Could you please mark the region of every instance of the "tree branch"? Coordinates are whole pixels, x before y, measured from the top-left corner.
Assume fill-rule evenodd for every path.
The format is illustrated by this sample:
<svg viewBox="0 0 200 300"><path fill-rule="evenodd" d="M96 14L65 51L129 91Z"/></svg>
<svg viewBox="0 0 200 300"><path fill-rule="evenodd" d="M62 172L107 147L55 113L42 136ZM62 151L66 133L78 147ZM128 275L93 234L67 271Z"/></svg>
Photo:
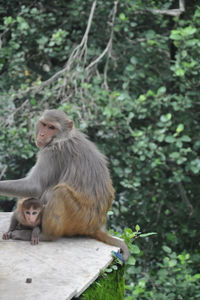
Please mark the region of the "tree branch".
<svg viewBox="0 0 200 300"><path fill-rule="evenodd" d="M185 10L185 1L183 0L179 0L179 9L162 10L148 9L147 10L153 13L166 15L175 16L180 16Z"/></svg>
<svg viewBox="0 0 200 300"><path fill-rule="evenodd" d="M110 57L111 59L112 47L113 41L114 29L115 17L116 17L118 1L116 1L115 3L114 1L113 16L112 15L111 31L110 38L108 44L108 54L104 70L104 85L107 90L110 88L108 88L107 77L107 73L109 61Z"/></svg>
<svg viewBox="0 0 200 300"><path fill-rule="evenodd" d="M4 175L6 171L8 166L6 165L3 169L0 174L0 181Z"/></svg>
<svg viewBox="0 0 200 300"><path fill-rule="evenodd" d="M86 71L87 71L93 67L95 65L104 57L107 52L108 52L110 56L111 52L112 46L114 24L116 14L117 10L118 1L115 1L114 4L113 14L111 26L111 33L110 38L108 42L106 47L99 57L98 57L87 66Z"/></svg>
<svg viewBox="0 0 200 300"><path fill-rule="evenodd" d="M183 185L180 181L178 184L178 186L180 193L181 197L183 201L190 210L189 216L190 215L193 213L193 207L189 200L187 196L187 194Z"/></svg>
<svg viewBox="0 0 200 300"><path fill-rule="evenodd" d="M23 96L32 91L36 91L34 92L36 93L40 91L46 86L48 86L54 82L62 75L66 72L70 72L69 71L73 62L79 57L79 61L83 55L87 45L89 31L90 31L92 21L96 5L96 0L95 0L92 5L92 7L90 13L86 30L81 42L72 52L64 68L59 71L47 80L43 82L38 86L34 86L27 89L26 90L15 95L17 97Z"/></svg>

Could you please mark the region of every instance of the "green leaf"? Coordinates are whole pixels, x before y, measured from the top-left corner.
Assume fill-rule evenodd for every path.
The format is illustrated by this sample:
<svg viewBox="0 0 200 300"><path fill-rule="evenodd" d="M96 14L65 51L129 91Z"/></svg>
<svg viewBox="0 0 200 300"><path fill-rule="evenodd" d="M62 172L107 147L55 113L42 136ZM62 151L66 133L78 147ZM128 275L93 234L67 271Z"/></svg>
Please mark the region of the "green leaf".
<svg viewBox="0 0 200 300"><path fill-rule="evenodd" d="M172 30L171 33L170 38L173 40L181 40L182 38L180 31L181 30Z"/></svg>
<svg viewBox="0 0 200 300"><path fill-rule="evenodd" d="M175 142L175 138L172 136L167 136L165 139L165 140L167 143L171 143Z"/></svg>
<svg viewBox="0 0 200 300"><path fill-rule="evenodd" d="M108 268L104 271L107 273L111 273L113 271L112 268Z"/></svg>
<svg viewBox="0 0 200 300"><path fill-rule="evenodd" d="M155 38L156 34L155 31L150 29L151 30L148 30L145 32L146 38L150 40Z"/></svg>
<svg viewBox="0 0 200 300"><path fill-rule="evenodd" d="M136 130L132 132L132 136L135 137L141 137L143 134L143 132L138 130Z"/></svg>
<svg viewBox="0 0 200 300"><path fill-rule="evenodd" d="M140 252L140 250L138 246L136 245L132 245L131 248L131 252L134 254L139 254Z"/></svg>
<svg viewBox="0 0 200 300"><path fill-rule="evenodd" d="M137 64L137 58L135 57L131 57L131 59L130 60L133 65Z"/></svg>
<svg viewBox="0 0 200 300"><path fill-rule="evenodd" d="M126 17L124 13L120 13L120 15L119 16L122 21L125 21L126 19Z"/></svg>
<svg viewBox="0 0 200 300"><path fill-rule="evenodd" d="M132 256L131 255L128 261L128 264L131 265L135 265L136 261L136 259Z"/></svg>
<svg viewBox="0 0 200 300"><path fill-rule="evenodd" d="M199 274L195 274L192 278L196 280L200 280L200 274L198 273Z"/></svg>
<svg viewBox="0 0 200 300"><path fill-rule="evenodd" d="M166 253L170 254L172 252L171 248L170 248L167 246L163 246L162 248Z"/></svg>
<svg viewBox="0 0 200 300"><path fill-rule="evenodd" d="M179 133L183 131L184 129L184 124L179 124L176 130L177 133Z"/></svg>
<svg viewBox="0 0 200 300"><path fill-rule="evenodd" d="M191 138L189 136L185 135L184 134L181 138L182 141L187 142L191 142Z"/></svg>
<svg viewBox="0 0 200 300"><path fill-rule="evenodd" d="M140 226L137 224L135 227L135 229L137 232L140 231Z"/></svg>
<svg viewBox="0 0 200 300"><path fill-rule="evenodd" d="M169 261L169 267L173 267L177 265L177 260L175 259L173 259Z"/></svg>
<svg viewBox="0 0 200 300"><path fill-rule="evenodd" d="M196 34L197 29L191 26L187 26L189 27L183 28L182 33L183 36L189 36L194 34L195 32Z"/></svg>
<svg viewBox="0 0 200 300"><path fill-rule="evenodd" d="M175 74L179 77L183 77L185 73L185 72L182 68L178 68L175 70Z"/></svg>
<svg viewBox="0 0 200 300"><path fill-rule="evenodd" d="M140 95L138 99L141 103L142 102L146 100L147 99L146 95Z"/></svg>
<svg viewBox="0 0 200 300"><path fill-rule="evenodd" d="M171 113L167 113L169 114L163 115L160 117L161 122L165 123L169 121L169 119L170 121L172 117Z"/></svg>
<svg viewBox="0 0 200 300"><path fill-rule="evenodd" d="M180 157L180 153L178 152L172 152L169 156L171 157L169 158L176 159Z"/></svg>
<svg viewBox="0 0 200 300"><path fill-rule="evenodd" d="M13 18L10 16L6 17L4 17L4 24L7 25L11 24L13 22Z"/></svg>
<svg viewBox="0 0 200 300"><path fill-rule="evenodd" d="M32 98L30 101L30 102L32 106L36 105L36 99Z"/></svg>
<svg viewBox="0 0 200 300"><path fill-rule="evenodd" d="M158 95L162 95L166 93L166 87L163 86L159 88L157 92Z"/></svg>
<svg viewBox="0 0 200 300"><path fill-rule="evenodd" d="M116 271L117 269L118 271L118 269L117 265L113 265L112 268L112 269Z"/></svg>

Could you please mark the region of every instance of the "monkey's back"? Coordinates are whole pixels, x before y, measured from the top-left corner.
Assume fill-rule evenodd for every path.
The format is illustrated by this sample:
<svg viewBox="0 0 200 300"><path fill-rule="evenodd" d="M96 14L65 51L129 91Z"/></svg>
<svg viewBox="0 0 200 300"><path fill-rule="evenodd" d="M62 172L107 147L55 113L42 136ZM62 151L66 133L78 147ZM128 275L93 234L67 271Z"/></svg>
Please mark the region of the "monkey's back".
<svg viewBox="0 0 200 300"><path fill-rule="evenodd" d="M109 209L110 206L114 197L114 191L107 164L107 159L97 148L94 143L90 142L85 135L76 129L75 128L75 132L70 139L67 139L65 143L62 144L61 150L58 156L59 162L58 162L63 168L59 179L59 183L66 183L78 193L83 197L87 199L100 208Z"/></svg>

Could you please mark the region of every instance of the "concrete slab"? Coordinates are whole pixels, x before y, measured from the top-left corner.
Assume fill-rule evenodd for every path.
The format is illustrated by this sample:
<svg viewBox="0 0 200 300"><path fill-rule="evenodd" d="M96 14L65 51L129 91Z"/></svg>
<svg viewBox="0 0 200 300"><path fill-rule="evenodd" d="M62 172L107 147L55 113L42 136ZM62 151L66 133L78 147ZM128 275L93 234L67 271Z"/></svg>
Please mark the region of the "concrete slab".
<svg viewBox="0 0 200 300"><path fill-rule="evenodd" d="M107 245L93 239L83 237L63 238L55 242L41 242L33 247L29 242L8 240L9 241L2 240L2 234L8 229L11 213L0 213L0 299L3 300L36 300L67 300L73 297L78 297L98 276L100 271L104 268L109 265L112 260L111 250L118 251L119 249L115 247ZM27 283L27 278L31 279L31 283Z"/></svg>

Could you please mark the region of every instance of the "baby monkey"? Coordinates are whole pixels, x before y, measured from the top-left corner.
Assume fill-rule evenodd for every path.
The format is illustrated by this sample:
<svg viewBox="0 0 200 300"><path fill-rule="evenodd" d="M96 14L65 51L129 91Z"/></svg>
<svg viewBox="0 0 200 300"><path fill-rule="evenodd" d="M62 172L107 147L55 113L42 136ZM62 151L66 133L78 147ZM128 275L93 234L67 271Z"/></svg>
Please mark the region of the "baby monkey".
<svg viewBox="0 0 200 300"><path fill-rule="evenodd" d="M9 228L7 232L3 234L2 238L5 240L12 238L12 233L14 230L31 229L32 229L31 240L31 245L35 245L39 243L39 237L41 230L41 224L43 211L44 207L40 200L35 198L24 198L26 199L21 199L18 201L17 208L14 212L12 216Z"/></svg>

